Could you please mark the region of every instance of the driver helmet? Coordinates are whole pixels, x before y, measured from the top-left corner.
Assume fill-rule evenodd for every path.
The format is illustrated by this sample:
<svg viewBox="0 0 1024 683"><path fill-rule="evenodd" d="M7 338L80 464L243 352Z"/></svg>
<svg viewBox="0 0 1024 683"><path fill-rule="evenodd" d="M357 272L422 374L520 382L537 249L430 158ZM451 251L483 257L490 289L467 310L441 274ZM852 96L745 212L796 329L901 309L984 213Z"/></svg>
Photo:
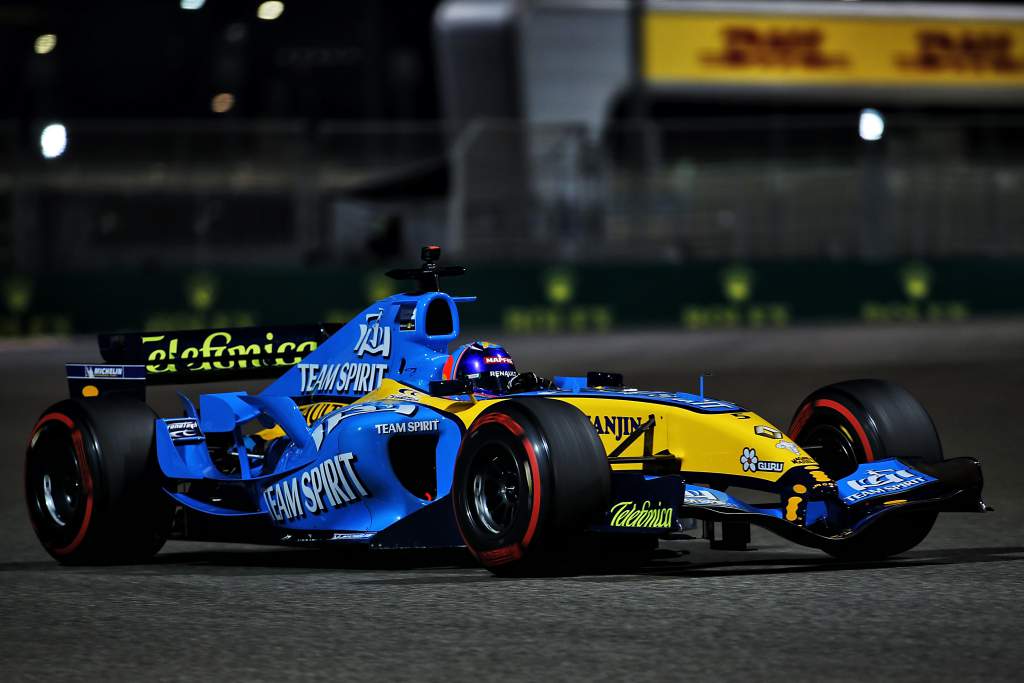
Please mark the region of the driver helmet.
<svg viewBox="0 0 1024 683"><path fill-rule="evenodd" d="M449 356L444 366L443 380L466 379L474 386L474 393L497 396L506 394L510 380L518 375L512 358L502 346L484 341L477 341L459 347Z"/></svg>

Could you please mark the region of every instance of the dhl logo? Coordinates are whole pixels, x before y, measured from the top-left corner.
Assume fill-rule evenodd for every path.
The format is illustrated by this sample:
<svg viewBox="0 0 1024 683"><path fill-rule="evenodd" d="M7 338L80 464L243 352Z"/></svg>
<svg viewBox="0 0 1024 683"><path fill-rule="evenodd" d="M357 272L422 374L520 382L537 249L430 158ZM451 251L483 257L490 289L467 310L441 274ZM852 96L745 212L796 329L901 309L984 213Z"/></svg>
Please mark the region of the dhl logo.
<svg viewBox="0 0 1024 683"><path fill-rule="evenodd" d="M915 54L898 56L895 60L897 66L903 69L927 72L990 72L1004 74L1015 74L1024 72L1024 61L1014 56L1014 38L1009 32L977 31L962 31L922 30L916 34L917 48Z"/></svg>
<svg viewBox="0 0 1024 683"><path fill-rule="evenodd" d="M646 77L656 82L829 86L916 86L951 85L1019 88L1024 82L1024 21L996 22L846 17L781 16L762 13L746 15L654 10L645 15L644 69Z"/></svg>
<svg viewBox="0 0 1024 683"><path fill-rule="evenodd" d="M795 67L814 70L838 69L846 67L850 61L844 55L827 53L824 49L824 33L818 28L770 28L762 30L752 26L729 26L721 30L724 44L720 52L703 54L701 60L704 64L737 68L750 67Z"/></svg>

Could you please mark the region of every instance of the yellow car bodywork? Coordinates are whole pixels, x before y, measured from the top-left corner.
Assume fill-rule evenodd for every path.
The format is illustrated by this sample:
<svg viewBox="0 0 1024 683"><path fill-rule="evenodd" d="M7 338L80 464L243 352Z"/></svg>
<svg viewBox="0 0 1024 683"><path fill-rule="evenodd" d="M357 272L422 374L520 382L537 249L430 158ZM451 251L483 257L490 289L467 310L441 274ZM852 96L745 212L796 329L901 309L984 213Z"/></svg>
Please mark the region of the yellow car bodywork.
<svg viewBox="0 0 1024 683"><path fill-rule="evenodd" d="M672 454L681 462L680 470L690 475L703 473L745 478L756 488L763 488L778 481L794 468L806 471L820 481L829 481L814 460L768 421L750 411L707 413L668 403L644 400L638 391L637 398L627 397L620 392L612 393L607 397L579 396L570 391L558 391L544 396L568 403L579 409L594 426L609 455L625 441L633 431L653 416L654 421L652 454ZM417 403L446 412L460 420L467 428L484 409L515 397L479 398L468 401L433 396L386 378L377 390L360 398L357 402L400 401ZM637 439L618 455L625 459L644 456L644 439ZM614 470L640 470L642 463L616 462L617 458L609 458Z"/></svg>

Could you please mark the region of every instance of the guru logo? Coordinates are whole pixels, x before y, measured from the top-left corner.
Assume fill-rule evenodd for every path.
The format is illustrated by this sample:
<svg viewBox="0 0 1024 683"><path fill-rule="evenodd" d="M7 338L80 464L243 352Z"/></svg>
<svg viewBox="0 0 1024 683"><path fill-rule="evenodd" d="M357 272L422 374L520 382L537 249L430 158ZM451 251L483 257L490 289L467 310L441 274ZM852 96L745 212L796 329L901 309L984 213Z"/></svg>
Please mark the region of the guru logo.
<svg viewBox="0 0 1024 683"><path fill-rule="evenodd" d="M390 356L391 344L391 328L381 324L383 310L379 310L375 313L367 315L365 323L360 324L360 335L354 350L357 356L361 357L365 354L379 355L386 359Z"/></svg>
<svg viewBox="0 0 1024 683"><path fill-rule="evenodd" d="M757 456L755 448L744 448L740 458L740 463L744 472L781 472L784 468L784 462L762 460Z"/></svg>

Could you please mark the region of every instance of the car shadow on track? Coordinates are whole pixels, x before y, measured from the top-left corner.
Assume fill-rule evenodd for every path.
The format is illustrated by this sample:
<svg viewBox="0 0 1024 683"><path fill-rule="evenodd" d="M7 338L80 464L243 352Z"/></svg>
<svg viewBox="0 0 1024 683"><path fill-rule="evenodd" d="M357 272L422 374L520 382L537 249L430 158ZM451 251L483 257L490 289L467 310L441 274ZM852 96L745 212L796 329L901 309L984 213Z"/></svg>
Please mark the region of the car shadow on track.
<svg viewBox="0 0 1024 683"><path fill-rule="evenodd" d="M1012 561L1024 561L1024 546L1018 547L987 547L909 552L891 560L875 562L842 562L828 558L814 558L774 552L765 557L748 559L737 559L738 553L730 553L733 558L712 561L692 560L686 551L661 553L662 558L640 565L625 566L614 563L610 566L592 566L582 570L576 569L556 576L567 579L590 581L632 581L654 579L757 576L876 569L890 569ZM386 576L362 579L359 583L386 584L454 584L484 580L504 580L488 575L447 575L441 576ZM551 574L537 578L551 579ZM508 580L531 580L522 577Z"/></svg>
<svg viewBox="0 0 1024 683"><path fill-rule="evenodd" d="M157 556L151 564L166 566L185 565L215 567L250 567L323 570L330 569L371 570L409 570L442 567L478 567L476 561L462 548L442 549L371 551L357 547L344 548L281 548L248 550L210 550L169 553Z"/></svg>
<svg viewBox="0 0 1024 683"><path fill-rule="evenodd" d="M375 572L385 571L386 575L361 577L361 583L390 584L454 584L486 580L500 580L483 571L466 551L461 549L439 550L368 551L360 549L329 549L249 548L191 550L161 554L146 564L71 569L115 572L231 574L300 573L345 570ZM598 581L630 581L647 578L651 579L759 576L876 569L893 569L932 566L1024 561L1024 545L911 551L891 560L870 562L841 562L827 558L767 551L762 555L729 552L723 557L708 557L711 551L661 551L653 560L641 564L611 563L572 568L563 573L545 576ZM24 562L0 562L0 572L66 571L53 561ZM459 570L455 573L425 575L416 571L432 569ZM414 572L405 576L395 576L400 572Z"/></svg>
<svg viewBox="0 0 1024 683"><path fill-rule="evenodd" d="M656 577L728 577L794 574L875 569L892 569L944 565L955 565L1013 561L1024 561L1024 547L1006 546L998 547L923 550L911 551L889 560L862 562L844 562L825 557L787 556L780 553L771 553L766 556L747 559L737 553L729 553L729 558L695 558L685 555L665 561L655 561L630 571L595 572L595 578L609 578L619 576L626 578L641 575Z"/></svg>
<svg viewBox="0 0 1024 683"><path fill-rule="evenodd" d="M177 573L181 571L207 573L248 573L247 570L270 570L280 573L291 571L360 570L413 570L443 567L454 568L478 568L476 561L463 549L400 550L371 552L361 548L275 548L223 546L209 549L162 552L146 563L101 565L86 567L62 567L54 561L19 561L0 563L0 572L66 570L142 571L148 573Z"/></svg>

